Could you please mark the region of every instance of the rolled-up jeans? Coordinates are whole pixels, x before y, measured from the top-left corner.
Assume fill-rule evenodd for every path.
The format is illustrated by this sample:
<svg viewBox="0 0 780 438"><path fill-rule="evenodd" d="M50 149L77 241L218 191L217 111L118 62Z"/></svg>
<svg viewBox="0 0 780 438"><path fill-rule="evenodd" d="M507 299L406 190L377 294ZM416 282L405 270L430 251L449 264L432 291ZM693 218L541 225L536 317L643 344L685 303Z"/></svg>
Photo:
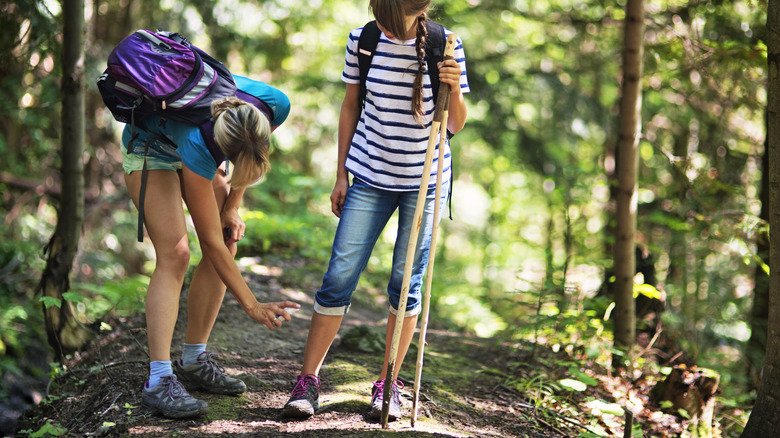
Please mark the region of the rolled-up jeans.
<svg viewBox="0 0 780 438"><path fill-rule="evenodd" d="M414 220L418 191L389 191L373 187L356 178L348 190L335 236L330 261L320 289L316 292L314 311L324 315L344 315L348 311L353 293L357 286L360 275L367 265L375 244L393 213L399 211L398 228L393 255L391 274L387 288L391 312L395 313L399 304L409 240ZM429 254L433 226L435 189L429 189L427 195L417 240L415 256L410 283L405 316L419 315L421 308L421 288ZM448 184L442 184L442 194L437 206L443 210L448 196Z"/></svg>

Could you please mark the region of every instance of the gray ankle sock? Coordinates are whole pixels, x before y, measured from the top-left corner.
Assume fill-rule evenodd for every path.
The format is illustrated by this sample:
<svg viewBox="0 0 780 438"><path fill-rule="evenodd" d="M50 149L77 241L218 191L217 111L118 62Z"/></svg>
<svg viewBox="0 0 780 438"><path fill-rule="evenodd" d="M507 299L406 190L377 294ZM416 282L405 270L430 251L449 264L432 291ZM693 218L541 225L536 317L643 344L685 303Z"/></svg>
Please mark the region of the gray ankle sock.
<svg viewBox="0 0 780 438"><path fill-rule="evenodd" d="M159 384L160 380L162 376L169 375L173 373L172 368L171 361L150 361L150 374L148 382L148 387L151 388Z"/></svg>
<svg viewBox="0 0 780 438"><path fill-rule="evenodd" d="M183 346L182 355L181 361L183 366L187 366L196 363L198 358L200 354L206 351L206 344L189 344L185 343Z"/></svg>

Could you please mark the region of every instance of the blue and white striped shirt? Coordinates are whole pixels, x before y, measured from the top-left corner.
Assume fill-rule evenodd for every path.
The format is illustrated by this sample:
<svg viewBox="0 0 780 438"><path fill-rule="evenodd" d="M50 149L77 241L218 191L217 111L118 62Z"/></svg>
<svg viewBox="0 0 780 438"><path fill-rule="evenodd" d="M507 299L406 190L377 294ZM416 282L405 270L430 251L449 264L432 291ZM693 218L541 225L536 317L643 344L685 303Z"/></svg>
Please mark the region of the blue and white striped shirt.
<svg viewBox="0 0 780 438"><path fill-rule="evenodd" d="M367 91L365 105L352 140L346 163L348 171L368 184L382 189L396 191L413 191L419 190L435 103L433 99L430 78L426 73L423 80L423 127L414 118L411 109L411 97L418 66L414 39L403 41L390 39L382 32L373 58L366 84ZM345 66L342 75L342 82L359 85L360 79L357 52L362 27L354 29L350 34L347 45ZM461 42L458 38L454 57L460 63L462 72L460 86L463 93L469 92L464 53ZM445 147L443 183L448 183L451 176L451 157L448 141ZM435 187L438 156L438 149L434 154L429 187ZM445 29L445 35L452 33Z"/></svg>

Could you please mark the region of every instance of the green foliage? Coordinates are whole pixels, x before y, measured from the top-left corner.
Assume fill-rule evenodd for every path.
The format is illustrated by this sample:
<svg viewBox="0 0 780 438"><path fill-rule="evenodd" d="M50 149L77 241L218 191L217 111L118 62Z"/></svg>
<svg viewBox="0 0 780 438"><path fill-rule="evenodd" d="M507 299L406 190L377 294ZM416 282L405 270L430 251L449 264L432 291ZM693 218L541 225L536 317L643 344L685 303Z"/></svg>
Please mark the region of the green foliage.
<svg viewBox="0 0 780 438"><path fill-rule="evenodd" d="M144 300L149 281L149 277L141 275L114 281L106 281L100 285L95 284L75 282L72 286L73 292L66 296L64 298L77 304L77 309L85 314L86 318L91 321L100 319L113 312L116 316L125 316L139 313L144 310Z"/></svg>
<svg viewBox="0 0 780 438"><path fill-rule="evenodd" d="M558 383L554 382L548 377L542 374L539 374L529 378L522 377L518 378L513 377L509 377L505 384L530 397L537 408L548 406L545 402L547 398L552 397L561 387Z"/></svg>
<svg viewBox="0 0 780 438"><path fill-rule="evenodd" d="M384 330L374 326L364 325L359 325L345 332L341 337L341 345L354 350L369 353L384 353L385 349L385 334Z"/></svg>
<svg viewBox="0 0 780 438"><path fill-rule="evenodd" d="M67 429L61 426L54 424L50 422L46 422L38 431L33 432L28 435L29 438L38 438L55 437L62 436L67 434Z"/></svg>
<svg viewBox="0 0 780 438"><path fill-rule="evenodd" d="M290 255L295 254L307 258L322 260L327 260L334 230L318 216L308 215L297 217L275 214L268 214L258 211L251 211L242 216L247 226L246 237L248 245L243 245L239 255L250 254L262 254L271 252Z"/></svg>
<svg viewBox="0 0 780 438"><path fill-rule="evenodd" d="M44 342L42 306L38 300L34 298L43 264L40 259L40 252L44 242L41 233L48 229L32 216L25 216L19 222L19 230L12 230L0 224L0 273L3 279L0 283L0 300L3 304L0 308L0 373L10 372L15 375L39 375L44 371L32 368L28 360L19 360L27 355L31 346L39 345ZM0 384L0 395L5 393L5 386ZM27 236L22 240L15 240L18 235Z"/></svg>
<svg viewBox="0 0 780 438"><path fill-rule="evenodd" d="M610 322L605 319L611 300L593 297L611 265L613 234L614 149L620 92L623 4L555 0L547 2L463 1L436 2L432 16L463 38L471 89L467 127L452 139L454 168L453 221L443 220L433 286L433 319L446 328L488 335L500 333L559 346L601 360L610 356ZM768 230L758 215L766 97L766 9L749 1L697 2L649 1L644 64L638 237L655 258L656 282L635 287L635 293L665 298L664 330L700 364L720 370L727 399L748 392L739 352L751 328L744 322L751 306L754 269L769 269L754 244ZM260 78L287 92L294 105L289 119L273 135L272 168L265 181L247 191L245 207L248 230L239 255L273 254L327 260L336 224L328 199L335 172L339 104L345 92L340 77L348 31L370 19L365 2L340 1L223 1L136 2L93 10L96 22L122 24L89 28L86 77L98 77L112 44L135 28L178 29L225 61L234 72ZM33 292L43 267L40 252L54 228L57 199L29 190L57 174L59 155L59 12L45 7L56 3L26 0L4 16L4 69L0 81L0 155L5 171L25 184L0 183L3 214L9 218L0 228L0 270L7 279L0 286L0 334L0 356L42 337L41 303ZM70 293L66 297L91 321L108 312L137 312L145 284L136 275L150 271L138 260L151 259L149 245L133 245L134 211L129 202L109 205L123 192L120 172L106 171L116 165L115 142L119 125L108 120L93 86L88 86L88 150L94 159L88 167L87 188L107 190L91 207ZM380 238L364 277L372 287L386 283L393 242L391 229ZM193 238L193 261L199 255Z"/></svg>

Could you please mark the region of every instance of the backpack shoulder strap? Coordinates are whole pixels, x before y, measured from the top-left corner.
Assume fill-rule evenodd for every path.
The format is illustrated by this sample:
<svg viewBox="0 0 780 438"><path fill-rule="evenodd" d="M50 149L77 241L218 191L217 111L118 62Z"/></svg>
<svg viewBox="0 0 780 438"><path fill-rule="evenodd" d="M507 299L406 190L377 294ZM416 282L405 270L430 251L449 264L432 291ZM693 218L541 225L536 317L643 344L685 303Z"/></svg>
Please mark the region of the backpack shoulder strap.
<svg viewBox="0 0 780 438"><path fill-rule="evenodd" d="M427 32L426 47L427 68L431 83L434 102L436 102L438 97L438 92L440 83L439 78L438 62L442 61L444 53L444 49L446 42L444 27L437 23L427 19L426 24Z"/></svg>
<svg viewBox="0 0 780 438"><path fill-rule="evenodd" d="M358 41L358 60L360 76L360 88L359 101L362 107L364 105L366 94L366 84L368 72L370 68L372 59L380 38L381 32L375 20L365 23Z"/></svg>

